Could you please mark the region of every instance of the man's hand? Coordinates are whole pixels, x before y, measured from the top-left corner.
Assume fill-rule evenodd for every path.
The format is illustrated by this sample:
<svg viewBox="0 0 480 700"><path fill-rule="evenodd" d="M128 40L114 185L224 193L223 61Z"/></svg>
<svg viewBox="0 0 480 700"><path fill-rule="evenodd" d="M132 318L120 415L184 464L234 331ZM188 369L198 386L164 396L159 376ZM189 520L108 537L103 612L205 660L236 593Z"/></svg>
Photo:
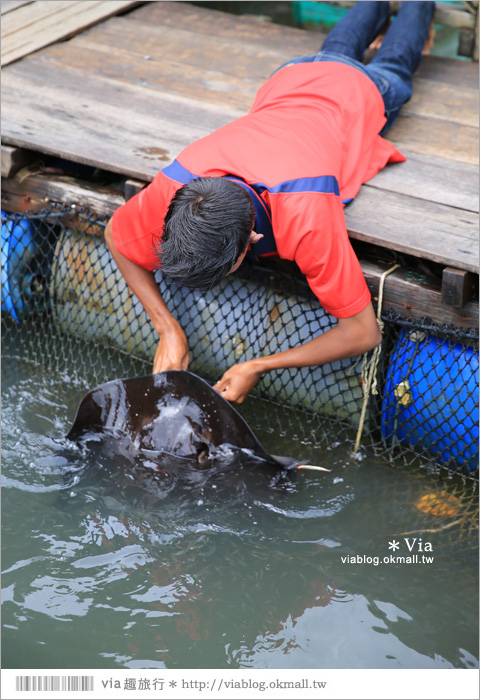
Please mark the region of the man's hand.
<svg viewBox="0 0 480 700"><path fill-rule="evenodd" d="M318 366L344 358L353 357L370 350L381 342L382 337L371 302L364 310L353 316L339 320L336 326L304 344L279 353L254 359L247 362L235 365L226 372L221 379L214 387L225 399L238 403L243 402L249 392L257 383L263 373L269 371L297 367Z"/></svg>
<svg viewBox="0 0 480 700"><path fill-rule="evenodd" d="M160 337L154 360L153 373L163 372L169 370L187 370L189 363L189 351L187 338L180 325L172 320L168 329L164 329Z"/></svg>
<svg viewBox="0 0 480 700"><path fill-rule="evenodd" d="M212 387L216 390L227 400L238 403L242 403L252 389L260 379L262 372L257 369L257 361L253 360L235 365L225 372L220 380Z"/></svg>

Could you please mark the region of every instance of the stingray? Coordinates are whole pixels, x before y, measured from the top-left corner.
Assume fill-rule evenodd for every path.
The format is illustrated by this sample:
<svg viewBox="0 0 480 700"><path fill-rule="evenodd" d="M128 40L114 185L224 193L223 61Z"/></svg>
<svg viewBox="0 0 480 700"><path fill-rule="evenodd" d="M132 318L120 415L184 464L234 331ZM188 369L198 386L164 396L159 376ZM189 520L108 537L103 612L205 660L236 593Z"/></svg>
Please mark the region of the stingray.
<svg viewBox="0 0 480 700"><path fill-rule="evenodd" d="M161 373L135 378L114 380L101 385L87 393L80 403L73 425L66 437L75 442L100 442L106 438L111 445L112 438L124 446L127 441L129 451L140 452L154 458L156 465L169 467L180 466L195 470L218 466L230 466L240 463L259 463L282 470L306 468L330 471L324 468L301 465L294 458L271 455L262 445L240 414L203 379L187 371L172 370Z"/></svg>

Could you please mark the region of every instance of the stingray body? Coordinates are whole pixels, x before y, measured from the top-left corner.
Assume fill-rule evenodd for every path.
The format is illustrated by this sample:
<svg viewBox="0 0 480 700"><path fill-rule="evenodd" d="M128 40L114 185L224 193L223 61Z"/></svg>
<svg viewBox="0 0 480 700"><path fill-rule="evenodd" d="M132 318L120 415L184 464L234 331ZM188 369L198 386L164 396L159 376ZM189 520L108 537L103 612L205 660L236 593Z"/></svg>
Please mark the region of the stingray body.
<svg viewBox="0 0 480 700"><path fill-rule="evenodd" d="M69 440L85 442L117 439L119 445L128 443L130 449L152 456L160 467L178 465L193 469L203 469L218 465L228 466L240 462L257 462L273 466L280 470L297 467L298 462L291 458L273 456L267 452L239 413L205 381L190 372L173 370L137 378L110 381L88 392L80 403L74 423L67 436Z"/></svg>

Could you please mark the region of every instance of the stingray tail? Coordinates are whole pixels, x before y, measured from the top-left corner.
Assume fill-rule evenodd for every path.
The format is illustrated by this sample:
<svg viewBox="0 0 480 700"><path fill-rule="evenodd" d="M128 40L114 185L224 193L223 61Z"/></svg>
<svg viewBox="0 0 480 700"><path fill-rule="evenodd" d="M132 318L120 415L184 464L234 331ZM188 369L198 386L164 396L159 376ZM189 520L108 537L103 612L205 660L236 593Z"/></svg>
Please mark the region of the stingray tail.
<svg viewBox="0 0 480 700"><path fill-rule="evenodd" d="M275 463L289 470L296 470L300 469L313 470L318 471L331 472L331 470L323 467L310 465L298 465L296 460L289 457L285 457L276 455L271 455Z"/></svg>
<svg viewBox="0 0 480 700"><path fill-rule="evenodd" d="M301 469L319 471L327 472L331 472L331 469L328 469L320 466L308 465L299 465L295 468L298 470Z"/></svg>

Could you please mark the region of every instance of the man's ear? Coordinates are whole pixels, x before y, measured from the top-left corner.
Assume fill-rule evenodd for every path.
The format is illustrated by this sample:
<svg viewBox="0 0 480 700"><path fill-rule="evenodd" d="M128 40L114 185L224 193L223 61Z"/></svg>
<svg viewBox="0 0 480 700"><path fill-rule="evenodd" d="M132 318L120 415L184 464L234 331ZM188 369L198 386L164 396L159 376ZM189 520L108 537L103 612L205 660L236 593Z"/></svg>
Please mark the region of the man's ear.
<svg viewBox="0 0 480 700"><path fill-rule="evenodd" d="M264 236L263 234L259 234L253 231L250 233L249 244L253 244L252 245L260 241Z"/></svg>

